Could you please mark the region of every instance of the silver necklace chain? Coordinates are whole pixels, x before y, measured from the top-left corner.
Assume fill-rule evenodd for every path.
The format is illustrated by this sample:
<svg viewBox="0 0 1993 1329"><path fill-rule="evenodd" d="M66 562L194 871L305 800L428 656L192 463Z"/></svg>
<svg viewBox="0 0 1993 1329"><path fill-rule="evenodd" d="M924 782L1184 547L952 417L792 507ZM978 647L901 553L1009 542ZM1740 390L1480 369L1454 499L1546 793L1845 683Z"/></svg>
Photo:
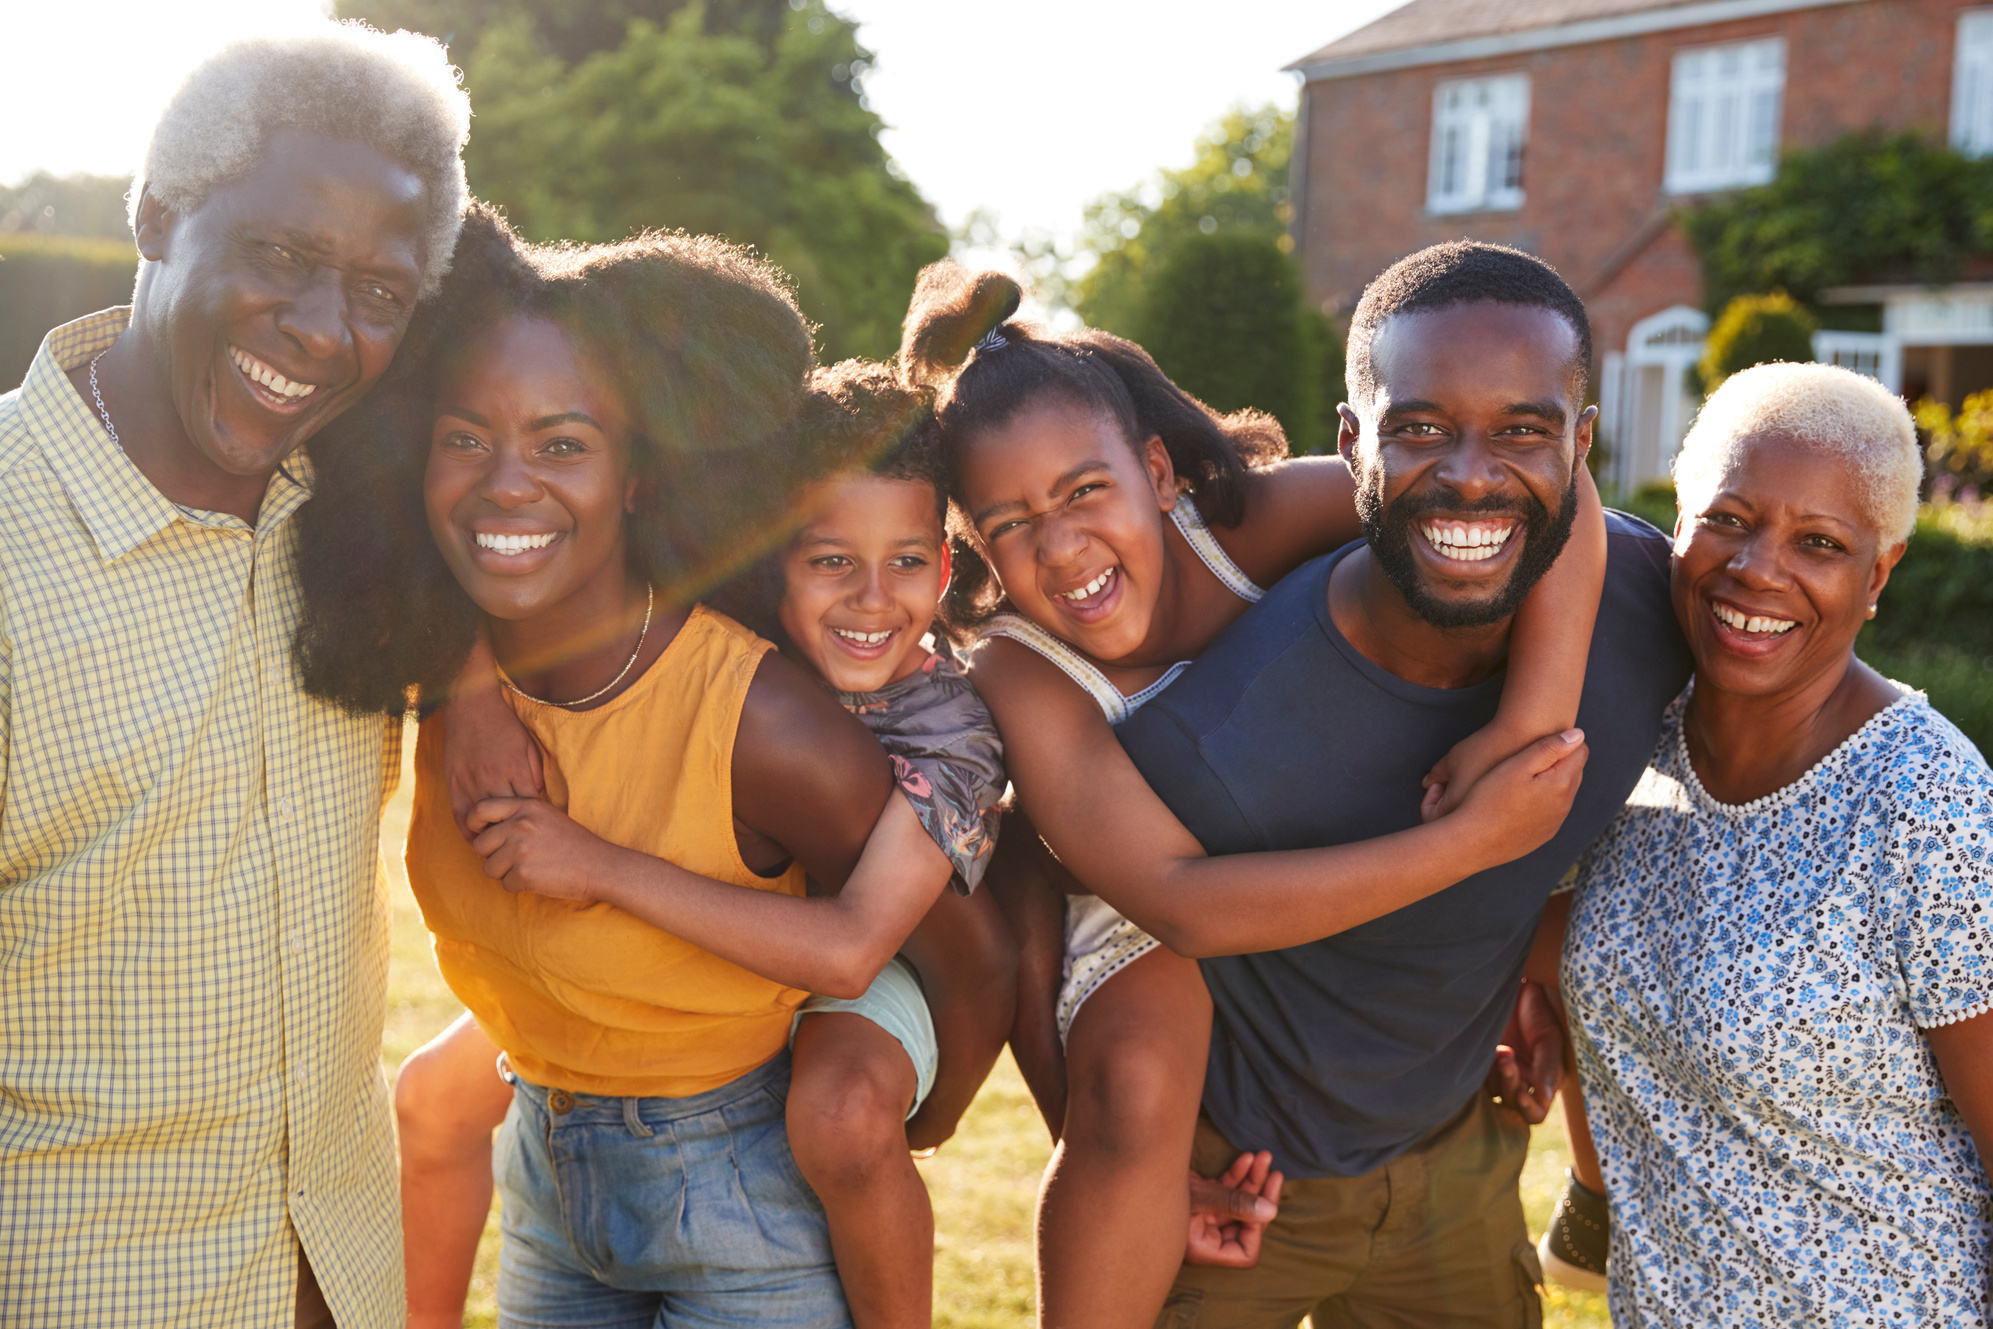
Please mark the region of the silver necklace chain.
<svg viewBox="0 0 1993 1329"><path fill-rule="evenodd" d="M571 708L581 706L602 696L612 690L628 675L641 653L651 621L654 604L654 587L647 585L647 598L646 611L638 642L629 659L615 677L603 687L585 697L571 701L555 701L534 697L522 690L500 669L498 675L501 682L511 691L522 698L537 704Z"/></svg>
<svg viewBox="0 0 1993 1329"><path fill-rule="evenodd" d="M109 348L95 356L90 363L88 380L98 412L113 443L123 452L122 444L100 391L98 380L98 363Z"/></svg>

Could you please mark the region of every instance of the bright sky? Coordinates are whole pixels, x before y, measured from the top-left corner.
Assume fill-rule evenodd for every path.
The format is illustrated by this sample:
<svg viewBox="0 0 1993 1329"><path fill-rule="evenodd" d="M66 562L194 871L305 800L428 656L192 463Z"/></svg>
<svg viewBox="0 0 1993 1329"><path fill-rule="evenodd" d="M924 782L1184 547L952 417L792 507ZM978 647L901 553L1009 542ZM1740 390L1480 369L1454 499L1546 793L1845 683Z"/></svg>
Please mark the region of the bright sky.
<svg viewBox="0 0 1993 1329"><path fill-rule="evenodd" d="M1103 191L1131 186L1162 166L1186 163L1195 134L1236 102L1293 101L1297 82L1279 67L1396 6L1397 0L1021 0L831 0L833 7L861 23L861 40L878 54L864 86L890 128L884 143L952 227L980 208L997 214L1003 233L1072 233L1086 201ZM322 11L316 0L66 0L55 4L6 3L0 27L9 51L8 115L0 120L0 182L13 183L32 171L122 173L132 170L157 107L189 64L232 35L295 23Z"/></svg>

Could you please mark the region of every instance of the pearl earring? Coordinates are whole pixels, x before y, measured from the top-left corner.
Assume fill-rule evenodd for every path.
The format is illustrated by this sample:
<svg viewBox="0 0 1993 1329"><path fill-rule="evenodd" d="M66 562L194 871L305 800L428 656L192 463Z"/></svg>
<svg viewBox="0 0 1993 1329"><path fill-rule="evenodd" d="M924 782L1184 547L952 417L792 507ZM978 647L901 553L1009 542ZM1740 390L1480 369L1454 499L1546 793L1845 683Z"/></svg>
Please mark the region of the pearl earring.
<svg viewBox="0 0 1993 1329"><path fill-rule="evenodd" d="M1867 617L1872 620L1876 615L1878 608L1878 604L1871 603L1867 610Z"/></svg>

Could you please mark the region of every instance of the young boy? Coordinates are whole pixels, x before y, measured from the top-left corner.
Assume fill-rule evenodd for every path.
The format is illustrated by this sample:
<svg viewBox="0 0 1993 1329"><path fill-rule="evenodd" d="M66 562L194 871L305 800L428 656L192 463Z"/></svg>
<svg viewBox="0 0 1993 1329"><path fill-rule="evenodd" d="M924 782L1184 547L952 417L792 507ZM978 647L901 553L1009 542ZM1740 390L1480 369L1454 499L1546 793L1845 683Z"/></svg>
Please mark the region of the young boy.
<svg viewBox="0 0 1993 1329"><path fill-rule="evenodd" d="M535 819L557 832L523 837L472 809L469 820L491 875L524 874L538 892L610 904L764 976L813 993L796 1016L786 1125L798 1166L823 1203L852 1316L861 1329L931 1322L932 1209L907 1149L945 1141L993 1064L1011 1024L1015 961L1011 940L987 897L974 892L993 849L1004 778L995 727L964 677L923 643L948 576L943 500L921 443L929 399L881 365L851 361L813 373L798 437L827 477L808 495L804 528L774 557L714 601L810 664L891 753L901 789L875 829L859 866L838 896L798 899L724 884L600 841L556 812ZM512 1096L491 1069L497 1051L467 1015L407 1060L397 1080L411 1325L459 1324L472 1261L490 1202L490 1138ZM517 772L492 776L491 753L519 751L516 735L484 732L451 751L452 785L508 794L535 781Z"/></svg>

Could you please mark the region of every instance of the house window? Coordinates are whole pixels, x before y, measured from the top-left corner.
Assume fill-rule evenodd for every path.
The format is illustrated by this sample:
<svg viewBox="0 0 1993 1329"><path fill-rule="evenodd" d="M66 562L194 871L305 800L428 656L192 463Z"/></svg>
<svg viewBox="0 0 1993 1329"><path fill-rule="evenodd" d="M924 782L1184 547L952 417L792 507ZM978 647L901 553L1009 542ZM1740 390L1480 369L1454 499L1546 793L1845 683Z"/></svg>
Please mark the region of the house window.
<svg viewBox="0 0 1993 1329"><path fill-rule="evenodd" d="M1774 39L1678 51L1673 58L1668 131L1666 189L1673 193L1693 193L1766 183L1773 177L1777 166L1785 58L1784 39Z"/></svg>
<svg viewBox="0 0 1993 1329"><path fill-rule="evenodd" d="M1529 80L1525 74L1491 78L1442 82L1435 90L1427 209L1433 213L1517 209L1523 204L1523 153L1529 101Z"/></svg>
<svg viewBox="0 0 1993 1329"><path fill-rule="evenodd" d="M1951 143L1965 153L1978 156L1993 153L1993 10L1974 10L1959 15L1956 39L1950 133Z"/></svg>

